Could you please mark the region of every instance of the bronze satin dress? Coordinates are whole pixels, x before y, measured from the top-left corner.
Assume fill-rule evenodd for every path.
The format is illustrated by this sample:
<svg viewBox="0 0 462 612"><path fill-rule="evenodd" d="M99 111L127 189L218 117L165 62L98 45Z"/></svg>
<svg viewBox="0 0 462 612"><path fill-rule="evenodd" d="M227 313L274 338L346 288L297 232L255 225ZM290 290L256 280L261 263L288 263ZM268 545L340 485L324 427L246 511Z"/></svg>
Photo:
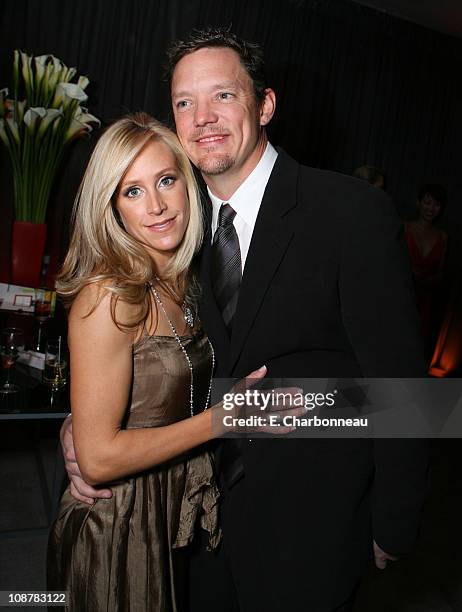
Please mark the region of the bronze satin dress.
<svg viewBox="0 0 462 612"><path fill-rule="evenodd" d="M70 605L66 609L76 612L175 612L181 609L181 598L185 596L181 587L183 556L174 550L191 542L197 522L209 533L209 546L215 548L220 538L217 515L219 494L215 483L211 456L201 448L191 453L111 485L113 496L110 500L97 499L92 506L76 501L67 489L63 495L57 519L51 530L48 554L48 590L69 590ZM190 372L185 358L175 338L167 336L144 336L133 347L133 381L130 404L126 416L126 428L160 427L190 417ZM181 337L193 366L194 376L194 412L201 412L206 401L212 367L211 348L203 332L199 330L192 335Z"/></svg>

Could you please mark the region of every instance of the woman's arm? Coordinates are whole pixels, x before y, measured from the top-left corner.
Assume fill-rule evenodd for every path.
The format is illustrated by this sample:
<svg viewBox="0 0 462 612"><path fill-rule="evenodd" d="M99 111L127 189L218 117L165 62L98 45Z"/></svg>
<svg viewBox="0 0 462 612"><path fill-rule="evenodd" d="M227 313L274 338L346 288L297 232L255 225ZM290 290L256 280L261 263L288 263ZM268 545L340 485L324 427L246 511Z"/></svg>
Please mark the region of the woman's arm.
<svg viewBox="0 0 462 612"><path fill-rule="evenodd" d="M174 424L157 428L122 430L121 425L127 406L132 377L132 349L134 334L121 331L112 320L110 312L110 295L106 294L91 315L85 317L95 301L97 288L86 287L79 295L72 307L69 320L69 341L71 356L71 399L76 457L84 479L90 484L98 484L139 472L166 461L212 438L212 412L208 411ZM130 317L130 306L119 302L117 315Z"/></svg>

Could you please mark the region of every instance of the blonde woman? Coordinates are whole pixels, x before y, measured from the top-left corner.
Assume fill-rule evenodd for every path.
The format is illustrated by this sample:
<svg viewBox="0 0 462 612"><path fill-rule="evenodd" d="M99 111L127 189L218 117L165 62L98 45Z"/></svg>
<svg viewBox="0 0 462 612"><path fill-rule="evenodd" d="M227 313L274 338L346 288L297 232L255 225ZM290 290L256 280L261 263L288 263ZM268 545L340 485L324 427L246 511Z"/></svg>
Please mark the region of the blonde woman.
<svg viewBox="0 0 462 612"><path fill-rule="evenodd" d="M202 222L199 195L189 162L174 134L143 112L121 119L107 129L96 146L83 179L76 202L73 236L58 284L59 294L69 302L69 343L71 358L71 403L76 457L84 479L92 485L111 482L112 499L98 499L90 506L74 499L69 489L63 495L58 518L50 534L48 566L49 589L68 589L70 596L69 609L88 612L104 610L152 610L165 612L179 609L179 560L174 550L191 542L196 519L209 531L211 548L219 542L216 489L210 456L203 450L190 451L213 437L209 403L214 361L213 349L195 317L190 264L202 241ZM254 377L265 376L263 367Z"/></svg>

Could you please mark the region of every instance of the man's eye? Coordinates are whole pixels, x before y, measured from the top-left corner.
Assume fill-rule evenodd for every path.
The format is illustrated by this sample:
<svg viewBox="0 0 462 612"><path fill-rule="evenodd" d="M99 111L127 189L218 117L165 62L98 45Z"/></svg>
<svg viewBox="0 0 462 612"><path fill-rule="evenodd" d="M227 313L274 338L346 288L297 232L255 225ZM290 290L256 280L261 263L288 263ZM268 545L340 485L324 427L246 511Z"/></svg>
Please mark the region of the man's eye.
<svg viewBox="0 0 462 612"><path fill-rule="evenodd" d="M178 102L177 101L176 108L180 110L187 108L190 104L190 102L186 100L182 100Z"/></svg>
<svg viewBox="0 0 462 612"><path fill-rule="evenodd" d="M139 196L142 192L141 188L137 187L131 187L126 190L124 195L130 198L135 198Z"/></svg>
<svg viewBox="0 0 462 612"><path fill-rule="evenodd" d="M233 96L233 94L229 92L220 92L219 94L219 98L223 100L227 100L232 98Z"/></svg>
<svg viewBox="0 0 462 612"><path fill-rule="evenodd" d="M159 187L168 187L172 185L175 181L175 177L173 176L167 176L160 179L159 183Z"/></svg>

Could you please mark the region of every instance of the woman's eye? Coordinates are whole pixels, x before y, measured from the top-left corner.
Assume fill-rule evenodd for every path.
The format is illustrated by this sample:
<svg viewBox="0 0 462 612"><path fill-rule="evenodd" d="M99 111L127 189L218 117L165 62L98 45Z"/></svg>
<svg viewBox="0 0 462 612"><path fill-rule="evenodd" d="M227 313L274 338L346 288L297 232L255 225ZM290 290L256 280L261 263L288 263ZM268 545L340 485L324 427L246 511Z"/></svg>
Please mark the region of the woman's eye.
<svg viewBox="0 0 462 612"><path fill-rule="evenodd" d="M141 188L137 187L131 187L126 190L125 195L130 198L135 198L139 196L142 192Z"/></svg>
<svg viewBox="0 0 462 612"><path fill-rule="evenodd" d="M175 177L173 176L165 176L167 177L163 177L159 182L159 186L162 187L168 187L172 185L175 181Z"/></svg>

